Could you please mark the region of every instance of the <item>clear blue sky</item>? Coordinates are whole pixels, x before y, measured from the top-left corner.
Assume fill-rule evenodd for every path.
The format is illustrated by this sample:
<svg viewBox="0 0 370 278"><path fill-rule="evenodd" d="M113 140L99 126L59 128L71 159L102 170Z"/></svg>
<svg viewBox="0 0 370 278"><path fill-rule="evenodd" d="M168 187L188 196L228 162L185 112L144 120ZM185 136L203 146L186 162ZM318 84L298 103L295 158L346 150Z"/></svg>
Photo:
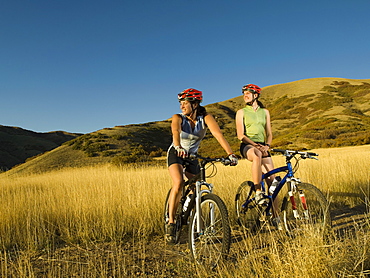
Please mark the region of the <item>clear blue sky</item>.
<svg viewBox="0 0 370 278"><path fill-rule="evenodd" d="M0 4L0 125L20 127L39 132L61 130L72 132L88 133L107 127L164 120L179 112L177 93L191 86L204 92L204 105L229 99L239 95L241 86L247 83L255 83L261 87L314 77L339 77L355 79L370 79L370 0L323 0L319 1L249 0L152 0L110 1L82 0L2 0Z"/></svg>

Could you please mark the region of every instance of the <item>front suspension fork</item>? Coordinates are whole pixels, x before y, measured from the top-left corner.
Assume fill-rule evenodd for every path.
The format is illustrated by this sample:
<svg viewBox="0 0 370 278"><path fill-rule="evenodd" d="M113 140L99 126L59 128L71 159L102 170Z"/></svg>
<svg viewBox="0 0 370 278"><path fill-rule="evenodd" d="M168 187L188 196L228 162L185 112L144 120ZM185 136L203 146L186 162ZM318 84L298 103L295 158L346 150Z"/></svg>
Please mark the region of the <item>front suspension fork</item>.
<svg viewBox="0 0 370 278"><path fill-rule="evenodd" d="M202 231L203 224L202 220L201 203L201 198L203 194L213 193L212 192L213 186L214 185L203 182L197 181L196 184L196 205L196 209L197 229L197 233L201 233ZM211 205L211 223L213 226L214 222L214 207L212 203ZM202 185L206 185L207 189L201 190Z"/></svg>
<svg viewBox="0 0 370 278"><path fill-rule="evenodd" d="M304 219L308 219L308 208L306 200L304 193L304 191L299 189L298 187L299 187L300 180L296 178L292 178L288 183L288 193L290 201L292 205L292 209L294 218L299 219L300 219L300 215L299 214L298 209L294 195L294 194L298 189L299 195L299 197L301 201L303 209L303 214Z"/></svg>

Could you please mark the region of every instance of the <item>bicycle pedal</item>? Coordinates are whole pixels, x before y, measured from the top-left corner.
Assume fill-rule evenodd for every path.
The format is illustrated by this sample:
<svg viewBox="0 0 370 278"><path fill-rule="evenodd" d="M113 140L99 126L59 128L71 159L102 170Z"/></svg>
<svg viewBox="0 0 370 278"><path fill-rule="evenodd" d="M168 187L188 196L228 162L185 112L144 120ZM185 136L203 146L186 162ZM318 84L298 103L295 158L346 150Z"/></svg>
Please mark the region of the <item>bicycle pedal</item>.
<svg viewBox="0 0 370 278"><path fill-rule="evenodd" d="M263 207L267 207L269 202L268 199L264 199L262 200L258 200L260 201L256 204L259 206Z"/></svg>

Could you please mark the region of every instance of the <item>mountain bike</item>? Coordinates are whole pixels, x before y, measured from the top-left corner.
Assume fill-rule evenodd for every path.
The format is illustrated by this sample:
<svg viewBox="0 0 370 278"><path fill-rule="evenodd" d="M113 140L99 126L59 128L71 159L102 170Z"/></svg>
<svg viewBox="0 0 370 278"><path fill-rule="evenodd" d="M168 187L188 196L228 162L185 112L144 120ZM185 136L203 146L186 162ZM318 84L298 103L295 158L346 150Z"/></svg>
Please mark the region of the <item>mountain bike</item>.
<svg viewBox="0 0 370 278"><path fill-rule="evenodd" d="M263 206L255 203L255 190L253 182L249 181L245 181L238 187L235 199L235 206L238 224L251 233L258 231L266 224L273 224L271 220L276 220L281 221L280 228L286 231L287 235L294 236L301 234L306 230L310 229L323 234L330 230L331 224L331 218L329 210L329 205L323 193L315 186L309 183L301 182L299 178L293 177L299 166L299 161L303 159L317 159L318 154L310 152L305 152L289 150L273 149L269 151L280 153L285 155L286 165L281 167L276 168L262 175L262 191L266 193L266 184L269 177L278 173L286 173L277 184L275 190L271 193L264 195L266 202ZM287 192L282 199L280 211L277 211L278 217L272 213L274 202L285 184L287 188ZM292 167L292 158L297 162Z"/></svg>
<svg viewBox="0 0 370 278"><path fill-rule="evenodd" d="M221 198L213 193L213 184L206 182L206 178L214 177L218 171L215 162L220 162L226 166L232 162L228 159L203 157L197 154L193 154L189 157L193 159L198 159L200 170L199 174L186 181L182 189L182 196L175 216L176 232L175 243L179 242L180 237L183 225L188 225L188 245L193 258L200 263L211 267L215 267L220 259L226 258L229 252L231 241L231 230L229 225L228 212L226 205ZM169 217L168 204L170 190L167 195L165 203L163 219L165 226L168 222ZM212 172L206 177L206 170L212 167Z"/></svg>

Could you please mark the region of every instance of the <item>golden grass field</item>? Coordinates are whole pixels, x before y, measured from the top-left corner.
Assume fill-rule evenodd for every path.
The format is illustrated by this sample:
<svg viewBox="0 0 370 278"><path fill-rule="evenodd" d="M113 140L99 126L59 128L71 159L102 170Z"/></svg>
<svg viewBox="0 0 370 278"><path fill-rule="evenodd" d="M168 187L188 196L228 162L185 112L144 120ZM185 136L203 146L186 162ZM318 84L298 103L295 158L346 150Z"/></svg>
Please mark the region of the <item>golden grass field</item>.
<svg viewBox="0 0 370 278"><path fill-rule="evenodd" d="M120 168L108 165L80 168L69 168L48 173L23 176L8 176L6 172L0 175L0 277L160 277L367 277L370 273L370 219L369 215L370 177L369 145L363 146L313 150L319 154L319 160L302 160L296 176L319 187L330 200L334 226L333 236L328 243L314 235L292 240L284 237L246 238L232 242L230 260L213 271L208 271L192 262L185 243L174 247L164 245L161 218L164 200L172 182L163 161L163 167L147 166ZM250 179L250 163L242 159L236 167L217 166L217 175L209 180L215 185L215 193L222 197L228 208L234 233L239 229L235 226L234 197L238 186L242 181ZM275 167L285 162L283 156L274 156Z"/></svg>

